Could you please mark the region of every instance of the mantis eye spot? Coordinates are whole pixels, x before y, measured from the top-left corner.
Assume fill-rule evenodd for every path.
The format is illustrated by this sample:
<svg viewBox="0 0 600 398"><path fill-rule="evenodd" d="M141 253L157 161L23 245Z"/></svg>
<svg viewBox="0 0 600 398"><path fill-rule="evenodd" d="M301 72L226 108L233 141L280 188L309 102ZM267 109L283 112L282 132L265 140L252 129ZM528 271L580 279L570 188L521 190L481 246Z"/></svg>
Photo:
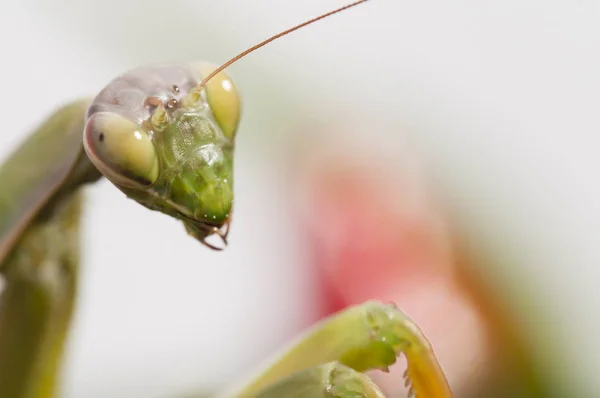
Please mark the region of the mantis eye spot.
<svg viewBox="0 0 600 398"><path fill-rule="evenodd" d="M103 142L104 140L104 133L101 132L99 135L99 137L98 137L100 142Z"/></svg>

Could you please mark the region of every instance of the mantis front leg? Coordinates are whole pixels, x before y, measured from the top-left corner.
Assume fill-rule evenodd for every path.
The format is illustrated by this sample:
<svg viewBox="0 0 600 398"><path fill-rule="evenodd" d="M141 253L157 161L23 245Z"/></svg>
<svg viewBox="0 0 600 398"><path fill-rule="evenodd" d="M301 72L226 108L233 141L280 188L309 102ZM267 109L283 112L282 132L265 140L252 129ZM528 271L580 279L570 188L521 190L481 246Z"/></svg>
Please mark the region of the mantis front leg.
<svg viewBox="0 0 600 398"><path fill-rule="evenodd" d="M453 396L443 372L427 339L413 321L405 315L394 304L385 304L373 301L343 311L317 324L250 382L241 388L227 393L226 397L248 397L263 396L271 385L279 383L277 388L290 393L296 388L300 380L311 380L318 388L327 389L327 378L319 379L316 374L329 374L332 368L318 368L328 362L336 362L358 372L363 372L375 369L386 370L395 363L398 355L404 354L408 364L406 372L407 382L411 384L410 392L417 398L449 398ZM351 384L363 394L357 396L377 396L372 384L364 379L339 368L342 373L347 376L338 380L338 389L342 390L347 383ZM310 369L316 369L309 378L305 372ZM347 397L357 395L328 395L335 397ZM307 397L319 396L308 394L297 397Z"/></svg>

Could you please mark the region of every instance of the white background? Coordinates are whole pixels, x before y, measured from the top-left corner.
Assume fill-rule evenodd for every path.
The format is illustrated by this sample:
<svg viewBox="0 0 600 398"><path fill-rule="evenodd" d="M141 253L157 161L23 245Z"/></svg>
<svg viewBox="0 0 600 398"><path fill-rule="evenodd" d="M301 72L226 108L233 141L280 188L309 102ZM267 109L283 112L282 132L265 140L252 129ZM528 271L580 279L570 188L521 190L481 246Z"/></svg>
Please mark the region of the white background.
<svg viewBox="0 0 600 398"><path fill-rule="evenodd" d="M236 165L236 211L229 250L213 254L185 236L182 226L160 214L149 214L105 182L91 189L85 234L86 256L81 295L64 382L66 397L162 397L229 380L281 343L313 314L308 271L301 268L303 252L285 210L283 177L277 156L268 155L285 147L298 123L342 121L351 113L357 122L373 127L367 140L392 150L403 138L389 132L401 126L420 150L477 239L500 241L493 245L510 259L501 272L507 280L527 280L538 303L551 311L552 321L532 326L555 336L568 355L551 359L550 367L600 388L594 369L600 368L600 289L600 246L597 241L600 229L600 133L600 4L594 1L427 1L376 0L280 40L230 68L244 96L244 119L240 129ZM271 34L342 4L344 0L256 1L227 0L27 1L4 3L0 15L0 73L2 129L0 155L4 156L57 105L82 95L92 95L121 71L149 62L174 62L198 59L220 62Z"/></svg>

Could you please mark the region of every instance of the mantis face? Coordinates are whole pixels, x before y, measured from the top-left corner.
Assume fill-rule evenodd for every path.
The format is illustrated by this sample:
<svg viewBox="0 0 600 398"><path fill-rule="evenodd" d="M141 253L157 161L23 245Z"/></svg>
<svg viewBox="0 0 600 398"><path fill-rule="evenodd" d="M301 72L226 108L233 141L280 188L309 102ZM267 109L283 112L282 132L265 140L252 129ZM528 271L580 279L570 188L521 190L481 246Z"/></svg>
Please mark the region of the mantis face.
<svg viewBox="0 0 600 398"><path fill-rule="evenodd" d="M84 134L84 148L92 163L114 184L127 195L148 208L159 211L182 220L189 234L211 247L205 240L212 234L218 234L225 242L234 199L233 188L233 157L235 136L240 116L240 99L232 81L222 70L210 80L203 89L198 86L201 80L217 68L207 63L194 63L187 65L156 65L133 70L114 80L98 94L88 109Z"/></svg>

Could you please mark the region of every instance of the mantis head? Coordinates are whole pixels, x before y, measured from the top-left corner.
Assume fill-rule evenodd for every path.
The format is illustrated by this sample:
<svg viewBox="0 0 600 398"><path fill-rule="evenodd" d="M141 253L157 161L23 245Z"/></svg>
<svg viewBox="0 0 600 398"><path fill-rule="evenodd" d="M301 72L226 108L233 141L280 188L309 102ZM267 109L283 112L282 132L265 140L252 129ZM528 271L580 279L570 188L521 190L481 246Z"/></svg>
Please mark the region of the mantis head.
<svg viewBox="0 0 600 398"><path fill-rule="evenodd" d="M127 195L150 209L160 211L181 220L189 234L212 248L216 248L205 241L207 237L214 234L220 236L225 244L234 199L233 188L233 157L235 136L240 116L240 98L232 81L224 71L219 71L202 87L201 80L216 70L216 66L205 63L194 63L185 66L169 65L149 66L133 70L115 79L95 97L87 113L84 134L84 148L92 163L115 185Z"/></svg>
<svg viewBox="0 0 600 398"><path fill-rule="evenodd" d="M94 166L127 195L150 209L157 210L182 220L189 234L213 249L219 249L206 242L206 237L215 234L220 236L225 245L234 200L233 189L233 153L235 136L240 117L240 99L233 83L224 71L230 65L254 51L279 38L315 22L368 1L359 0L309 20L277 34L242 52L218 67L204 63L195 63L183 66L150 66L133 70L114 80L95 98L87 112L83 147Z"/></svg>

